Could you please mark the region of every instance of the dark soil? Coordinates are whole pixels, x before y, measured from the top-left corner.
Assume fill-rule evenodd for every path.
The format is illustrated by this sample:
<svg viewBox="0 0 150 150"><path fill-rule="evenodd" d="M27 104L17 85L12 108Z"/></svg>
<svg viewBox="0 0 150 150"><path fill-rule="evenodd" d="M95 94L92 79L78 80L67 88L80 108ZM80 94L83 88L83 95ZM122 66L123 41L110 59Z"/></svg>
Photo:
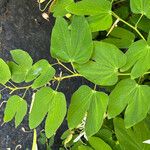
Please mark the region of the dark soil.
<svg viewBox="0 0 150 150"><path fill-rule="evenodd" d="M6 60L11 60L9 51L15 49L22 49L28 52L32 57L36 61L43 58L48 59L51 63L55 61L50 57L49 51L50 43L50 36L54 21L54 20L51 16L49 22L45 20L41 17L41 14L38 9L38 5L35 0L0 0L0 57ZM14 126L14 121L0 126L0 146L0 150L5 150L8 148L14 150L17 145L21 145L21 149L24 150L28 149L31 150L32 141L32 137L33 133L31 132L23 132L21 128L23 127L29 131L28 122L28 116L26 116L24 120L20 126L16 130ZM81 78L77 79L75 78L70 80L66 80L61 83L59 90L65 93L68 104L69 104L70 98L72 94L83 82ZM55 137L55 142L52 149L56 150L60 148L61 142L60 137L63 131L67 129L66 120L58 131ZM4 104L0 109L0 125L3 123L3 113L5 106ZM30 90L27 94L26 99L30 107L32 93ZM8 91L4 91L2 100L5 101L7 100L9 96ZM44 127L44 123L38 128L38 132ZM43 150L46 149L39 144L39 149ZM56 68L58 73L63 69L61 68ZM22 91L16 93L22 95Z"/></svg>

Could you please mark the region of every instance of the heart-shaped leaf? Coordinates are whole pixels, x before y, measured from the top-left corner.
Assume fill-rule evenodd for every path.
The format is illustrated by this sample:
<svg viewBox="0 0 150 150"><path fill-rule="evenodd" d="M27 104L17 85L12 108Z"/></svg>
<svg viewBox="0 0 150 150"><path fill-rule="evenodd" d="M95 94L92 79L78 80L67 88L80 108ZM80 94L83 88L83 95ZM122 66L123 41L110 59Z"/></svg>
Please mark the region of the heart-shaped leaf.
<svg viewBox="0 0 150 150"><path fill-rule="evenodd" d="M114 85L118 80L118 69L125 65L126 61L126 56L115 46L111 44L103 42L95 42L94 45L94 52L92 58L91 58L92 60L82 65L76 65L75 63L75 67L79 73L92 82L99 85Z"/></svg>
<svg viewBox="0 0 150 150"><path fill-rule="evenodd" d="M125 124L126 128L129 128L134 125L143 120L146 116L150 108L149 100L150 94L150 87L146 85L139 85L133 80L129 79L125 79L121 81L120 81L110 95L109 105L108 108L108 112L109 118L113 118L120 114L125 108L126 108L125 113ZM127 106L127 109L126 107Z"/></svg>
<svg viewBox="0 0 150 150"><path fill-rule="evenodd" d="M66 20L60 17L56 19L56 22L52 32L51 49L51 53L54 58L57 58L64 62L75 62L81 64L82 64L88 61L92 55L93 45L91 32L88 24L85 18L80 16L74 16L72 20L72 22L70 26L68 28L68 24Z"/></svg>

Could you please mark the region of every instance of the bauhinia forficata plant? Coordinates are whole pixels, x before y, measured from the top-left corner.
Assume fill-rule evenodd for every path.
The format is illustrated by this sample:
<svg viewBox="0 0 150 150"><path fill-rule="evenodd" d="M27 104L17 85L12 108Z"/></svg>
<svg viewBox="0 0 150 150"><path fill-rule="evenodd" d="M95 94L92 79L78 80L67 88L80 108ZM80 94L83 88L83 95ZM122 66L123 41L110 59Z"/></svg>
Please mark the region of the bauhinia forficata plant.
<svg viewBox="0 0 150 150"><path fill-rule="evenodd" d="M150 26L150 0L83 0L76 2L72 0L54 0L49 8L49 12L53 12L53 14L56 19L51 36L50 55L58 61L54 64L50 64L47 60L42 59L35 63L27 52L17 49L11 51L12 61L6 63L3 59L0 59L0 82L3 87L1 92L7 89L10 91L10 98L6 101L6 105L3 119L4 123L8 122L15 118L15 126L17 127L22 121L25 115L29 113L29 128L36 129L46 116L45 127L45 132L47 139L54 135L66 116L68 126L68 130L63 134L62 138L65 148L84 150L86 149L107 150L130 150L146 150L150 149L149 145L146 145L141 142L150 138L149 120L150 102L150 88L149 84L150 64L150 36L149 32ZM66 101L64 94L58 90L61 81L75 77L79 77L84 78L96 85L92 88L87 85L83 85L78 88L72 96L70 105L67 112ZM33 94L29 112L27 112L27 104L25 98L26 92L32 88ZM56 75L55 66L59 65L68 71L68 75L64 75L62 71L59 76ZM24 90L23 96L14 95L16 90ZM105 88L110 94L99 91L97 87ZM55 89L52 88L50 82L54 82L58 84ZM21 82L25 82L27 86L20 86ZM70 63L72 68L68 68L65 64ZM39 1L40 6L46 1ZM52 2L48 1L46 7ZM35 137L37 132L34 130ZM36 143L34 139L33 143Z"/></svg>

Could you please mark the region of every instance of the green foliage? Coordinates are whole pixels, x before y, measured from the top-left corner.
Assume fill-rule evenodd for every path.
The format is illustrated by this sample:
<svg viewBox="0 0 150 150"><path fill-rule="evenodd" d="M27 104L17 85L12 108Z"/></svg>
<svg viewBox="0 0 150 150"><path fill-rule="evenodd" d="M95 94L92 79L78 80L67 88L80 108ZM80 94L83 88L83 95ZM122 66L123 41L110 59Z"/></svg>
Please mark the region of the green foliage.
<svg viewBox="0 0 150 150"><path fill-rule="evenodd" d="M74 16L72 20L72 22L70 26L68 26L68 24L66 20L60 17L56 20L56 23L53 29L52 36L51 49L51 53L54 58L57 58L64 62L75 62L81 64L85 63L86 62L90 59L92 52L92 45L93 47L92 40L92 34L91 34L89 26L85 18L83 17ZM60 42L57 41L61 38Z"/></svg>
<svg viewBox="0 0 150 150"><path fill-rule="evenodd" d="M45 117L48 112L47 118L46 116L46 120L45 129L46 135L48 138L52 136L56 131L57 129L61 124L65 116L66 112L66 103L64 95L62 93L58 92L55 91L50 88L46 87L45 87L43 88L42 88L36 93L34 98L33 99L33 105L31 109L31 111L29 117L29 125L31 129L36 128L42 121ZM57 122L56 120L57 117Z"/></svg>
<svg viewBox="0 0 150 150"><path fill-rule="evenodd" d="M114 45L103 42L94 42L94 50L91 60L92 58L92 60L82 65L77 65L75 66L78 72L84 76L86 78L92 82L99 85L115 85L118 80L118 69L124 66L126 62L126 56Z"/></svg>
<svg viewBox="0 0 150 150"><path fill-rule="evenodd" d="M0 60L0 83L2 84L6 84L9 80L11 77L11 73L7 64L1 59Z"/></svg>
<svg viewBox="0 0 150 150"><path fill-rule="evenodd" d="M84 150L89 150L93 149L98 150L149 150L150 146L142 142L149 139L150 129L149 127L150 119L149 115L150 111L150 39L150 0L93 0L81 0L77 1L69 0L54 0L49 9L56 18L55 24L52 31L50 52L51 56L58 61L51 65L47 60L43 59L33 64L33 60L28 53L22 50L18 49L11 51L12 60L7 63L0 57L0 82L1 86L0 93L0 98L5 93L5 89L10 92L10 98L6 101L1 101L0 107L6 102L3 121L5 123L15 119L16 128L22 121L27 112L26 93L30 90L32 93L32 101L30 106L29 119L29 125L30 129L34 129L34 137L33 144L37 146L36 128L45 120L45 135L40 138L41 143L46 145L48 150L53 143L55 134L62 123L66 118L68 126L67 130L62 136L64 148L62 147L59 149ZM82 85L83 82L80 83L81 86L72 94L70 103L67 110L65 95L61 91L60 86L63 80L80 77L83 80L88 80L88 85ZM59 65L68 71L64 73L58 69ZM22 96L15 95L14 92L18 93L23 90Z"/></svg>
<svg viewBox="0 0 150 150"><path fill-rule="evenodd" d="M16 95L12 96L8 99L8 101L5 109L4 116L4 122L8 122L12 120L15 116L15 126L17 127L22 121L27 112L27 104L25 100L24 100L20 97Z"/></svg>

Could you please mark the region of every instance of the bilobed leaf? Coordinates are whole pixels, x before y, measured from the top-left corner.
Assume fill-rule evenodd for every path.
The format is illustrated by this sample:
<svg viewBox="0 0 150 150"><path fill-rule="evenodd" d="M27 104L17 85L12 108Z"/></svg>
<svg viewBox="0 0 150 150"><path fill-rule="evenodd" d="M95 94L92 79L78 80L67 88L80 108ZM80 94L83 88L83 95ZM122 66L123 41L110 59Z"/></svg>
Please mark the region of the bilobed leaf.
<svg viewBox="0 0 150 150"><path fill-rule="evenodd" d="M61 124L65 116L66 112L66 103L65 98L63 94L55 91L50 88L46 87L42 88L35 94L33 105L31 109L31 111L29 117L29 125L31 129L36 128L43 120L46 117L46 122L45 126L46 136L49 138L55 133L57 129ZM47 115L47 118L46 116Z"/></svg>
<svg viewBox="0 0 150 150"><path fill-rule="evenodd" d="M101 92L96 92L96 90L91 99L91 101L90 106L87 112L87 119L85 129L87 136L89 136L89 137L93 135L98 132L100 128L102 125L104 117L104 115L106 111L108 103L108 96L105 94Z"/></svg>
<svg viewBox="0 0 150 150"><path fill-rule="evenodd" d="M114 126L116 135L122 149L127 150L131 149L134 150L149 150L150 148L150 146L145 144L143 144L143 141L147 139L149 139L150 131L148 126L145 121L143 121L140 123L134 126L133 129L126 129L124 123L123 119L119 118L115 118L114 121ZM141 131L142 129L142 133Z"/></svg>
<svg viewBox="0 0 150 150"><path fill-rule="evenodd" d="M29 71L26 77L25 81L28 82L35 80L34 81L32 85L32 88L35 89L40 87L44 85L52 79L55 73L55 69L47 62L49 61L47 61L43 59L44 60L41 60L35 63Z"/></svg>
<svg viewBox="0 0 150 150"><path fill-rule="evenodd" d="M150 1L148 0L130 0L130 3L131 11L136 14L143 14L144 15L150 19Z"/></svg>
<svg viewBox="0 0 150 150"><path fill-rule="evenodd" d="M108 43L102 42L95 42L94 45L94 52L92 57L90 61L82 65L79 65L75 64L75 67L79 73L92 82L99 85L114 85L118 80L118 69L124 66L126 62L126 56L114 45Z"/></svg>
<svg viewBox="0 0 150 150"><path fill-rule="evenodd" d="M105 42L110 43L115 45L119 48L127 48L134 42L135 36L133 33L123 28L119 27L115 28L113 30L108 37L109 38L104 39L103 42Z"/></svg>
<svg viewBox="0 0 150 150"><path fill-rule="evenodd" d="M56 22L52 32L51 49L51 53L54 58L57 58L64 62L75 62L81 64L82 64L88 61L90 58L92 54L93 46L92 37L91 33L90 28L86 20L83 16L74 16L72 20L72 22L70 26L68 28L68 24L66 20L61 17L56 18Z"/></svg>
<svg viewBox="0 0 150 150"><path fill-rule="evenodd" d="M94 148L94 150L112 150L112 148L106 143L101 139L97 137L90 137L89 140L89 142L92 148Z"/></svg>
<svg viewBox="0 0 150 150"><path fill-rule="evenodd" d="M68 13L67 12L65 8L74 1L72 0L55 0L57 1L53 2L50 8L50 11L53 12L54 17L63 16L64 16Z"/></svg>
<svg viewBox="0 0 150 150"><path fill-rule="evenodd" d="M86 112L87 114L87 119L85 129L87 136L89 137L95 134L100 128L103 122L104 112L105 114L107 106L108 100L108 96L101 92L98 92L93 90L87 86L83 85L74 93L71 99L71 103L69 109L67 118L69 127L70 129L77 127L81 122L85 116Z"/></svg>
<svg viewBox="0 0 150 150"><path fill-rule="evenodd" d="M110 27L112 23L111 8L111 3L107 0L93 0L95 1L87 0L83 0L75 3L72 3L68 6L66 8L69 12L74 14L77 15L90 15L87 18L88 21L93 32L101 30L105 30L109 28Z"/></svg>
<svg viewBox="0 0 150 150"><path fill-rule="evenodd" d="M26 52L22 50L18 49L17 50L13 50L10 52L12 57L14 61L15 62L10 62L9 65L12 75L12 78L11 78L14 82L19 83L24 81L26 76L28 72L32 66L33 61L29 54Z"/></svg>
<svg viewBox="0 0 150 150"><path fill-rule="evenodd" d="M16 95L12 96L8 99L5 110L4 115L4 122L8 122L12 120L15 116L15 125L16 127L21 123L23 119L26 114L27 110L27 105L26 101L25 101L20 97Z"/></svg>
<svg viewBox="0 0 150 150"><path fill-rule="evenodd" d="M3 60L3 59L0 58L0 84L7 84L5 83L9 81L11 77L11 73L8 66Z"/></svg>
<svg viewBox="0 0 150 150"><path fill-rule="evenodd" d="M48 115L46 120L45 129L46 135L47 137L51 137L56 131L63 121L64 117L66 114L66 102L64 94L59 92L56 92L53 98L53 100L50 106L49 105Z"/></svg>
<svg viewBox="0 0 150 150"><path fill-rule="evenodd" d="M150 47L147 42L143 40L138 40L140 41L135 42L131 45L126 53L127 58L127 62L125 66L122 69L121 67L121 71L125 71L131 68L132 67L133 67L131 72L131 76L133 79L141 76L145 74L144 73L150 69Z"/></svg>
<svg viewBox="0 0 150 150"><path fill-rule="evenodd" d="M127 106L126 110L125 111L125 124L126 128L129 128L134 125L143 120L146 116L150 108L149 100L150 94L150 87L146 85L139 85L133 80L129 79L125 79L121 81L120 81L110 95L110 98L108 108L108 114L109 118L113 118L120 114L125 108Z"/></svg>

